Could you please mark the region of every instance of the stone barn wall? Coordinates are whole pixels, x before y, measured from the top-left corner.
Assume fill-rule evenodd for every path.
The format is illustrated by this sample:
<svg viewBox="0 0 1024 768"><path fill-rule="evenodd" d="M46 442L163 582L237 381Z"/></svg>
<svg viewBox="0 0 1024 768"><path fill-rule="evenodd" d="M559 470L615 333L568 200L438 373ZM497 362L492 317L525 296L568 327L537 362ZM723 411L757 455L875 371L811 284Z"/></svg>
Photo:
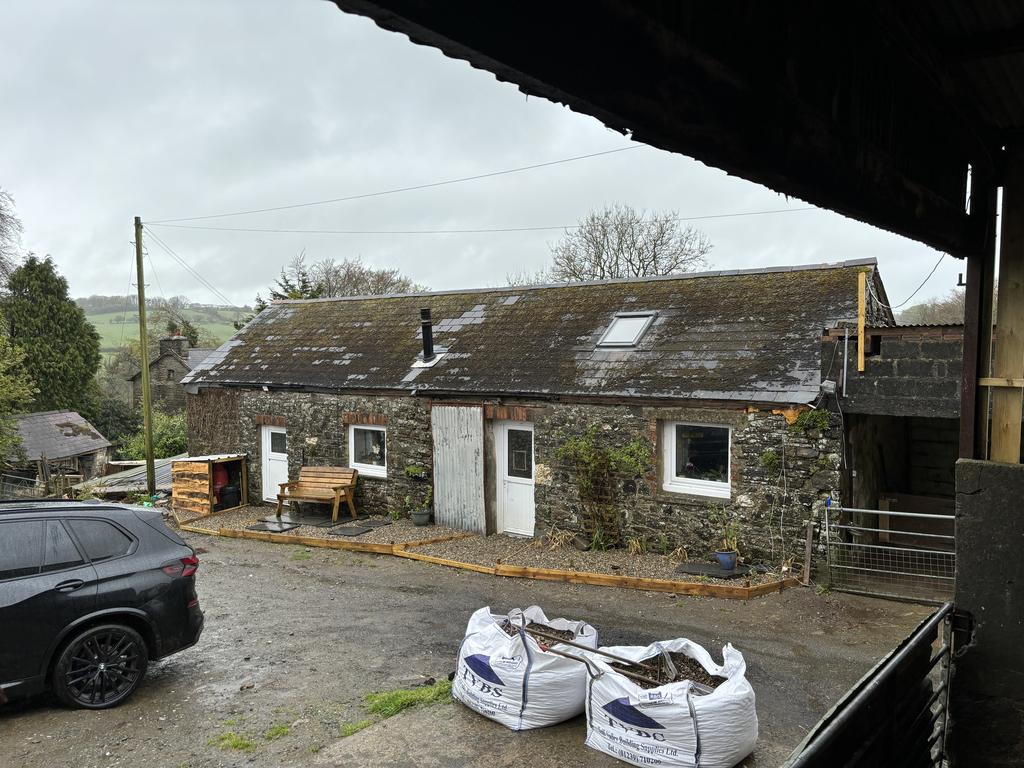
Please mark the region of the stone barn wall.
<svg viewBox="0 0 1024 768"><path fill-rule="evenodd" d="M685 549L692 558L705 559L717 544L718 530L711 520L711 512L724 507L735 511L741 525L740 550L745 559L780 564L789 556L802 560L806 520L817 518L826 497L840 488L841 440L837 423L824 430L789 425L784 414L738 408L722 409L557 403L521 402L509 407L482 402L487 417L507 418L511 407L517 418L532 421L535 429L536 527L538 535L553 529L590 533L588 506L580 498L577 474L559 452L567 439L584 437L594 428L599 442L616 448L637 440L644 448L648 467L641 477L615 477L611 505L621 525L622 538L642 540L651 551ZM189 450L192 454L237 452L249 454L250 499L261 498L260 424L284 425L288 431L289 473L294 477L302 465L348 465L347 424L352 421L387 425L387 479L363 477L355 500L359 509L378 514L405 513L405 496L423 493L423 481L407 476L406 466L424 467L432 478L432 453L429 399L409 396L363 396L232 389L204 389L188 398ZM723 500L668 492L662 489L661 424L667 420L731 427L731 499ZM488 521L494 521L493 446L487 440Z"/></svg>

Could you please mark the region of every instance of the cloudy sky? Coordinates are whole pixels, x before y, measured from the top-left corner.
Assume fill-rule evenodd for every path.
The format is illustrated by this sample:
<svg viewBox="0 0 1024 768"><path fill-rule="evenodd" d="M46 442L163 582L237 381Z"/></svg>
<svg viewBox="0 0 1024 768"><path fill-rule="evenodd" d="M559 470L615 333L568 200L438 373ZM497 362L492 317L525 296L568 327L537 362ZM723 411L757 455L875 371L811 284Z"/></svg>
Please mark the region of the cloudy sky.
<svg viewBox="0 0 1024 768"><path fill-rule="evenodd" d="M76 295L126 293L132 257L132 216L154 221L294 204L435 182L631 146L628 139L560 105L525 96L492 76L317 0L206 0L202 2L4 0L0 14L5 33L0 76L0 184L14 195L25 226L25 249L53 255ZM691 217L808 207L684 157L642 146L626 151L483 180L339 203L189 223L193 225L271 229L428 230L558 227L572 224L595 207L617 202ZM180 229L153 225L150 230L236 304L250 302L302 248L311 260L360 256L375 266L395 267L434 289L498 285L509 272L542 267L559 230L463 234L288 234ZM710 266L719 269L876 257L893 303L901 301L920 283L940 255L935 250L829 212L816 210L694 221L714 242ZM147 275L150 292L187 295L199 302L221 301L159 247L150 247L155 277ZM948 256L917 299L948 293L963 265Z"/></svg>

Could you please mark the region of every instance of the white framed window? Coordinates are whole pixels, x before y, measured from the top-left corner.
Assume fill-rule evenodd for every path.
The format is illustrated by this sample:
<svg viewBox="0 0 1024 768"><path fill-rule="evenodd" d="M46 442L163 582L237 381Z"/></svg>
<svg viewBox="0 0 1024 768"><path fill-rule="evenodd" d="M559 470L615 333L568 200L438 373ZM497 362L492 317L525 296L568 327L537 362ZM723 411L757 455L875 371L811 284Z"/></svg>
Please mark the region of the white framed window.
<svg viewBox="0 0 1024 768"><path fill-rule="evenodd" d="M664 475L662 489L672 492L728 499L731 494L730 471L731 447L731 430L727 426L664 421L662 436Z"/></svg>
<svg viewBox="0 0 1024 768"><path fill-rule="evenodd" d="M349 424L349 466L367 477L386 478L386 427L380 426Z"/></svg>
<svg viewBox="0 0 1024 768"><path fill-rule="evenodd" d="M601 338L598 342L598 346L607 347L631 347L636 345L646 332L654 320L656 313L651 311L643 312L621 312L615 314Z"/></svg>

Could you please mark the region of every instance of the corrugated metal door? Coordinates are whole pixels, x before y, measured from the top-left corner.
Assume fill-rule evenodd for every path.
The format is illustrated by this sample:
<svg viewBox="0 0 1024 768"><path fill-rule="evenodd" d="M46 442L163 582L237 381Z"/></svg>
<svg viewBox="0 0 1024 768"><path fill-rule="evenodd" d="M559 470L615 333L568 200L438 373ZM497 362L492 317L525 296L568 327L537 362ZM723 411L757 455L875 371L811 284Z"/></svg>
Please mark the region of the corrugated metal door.
<svg viewBox="0 0 1024 768"><path fill-rule="evenodd" d="M483 409L477 406L434 406L431 412L434 464L434 514L436 523L457 529L485 534Z"/></svg>

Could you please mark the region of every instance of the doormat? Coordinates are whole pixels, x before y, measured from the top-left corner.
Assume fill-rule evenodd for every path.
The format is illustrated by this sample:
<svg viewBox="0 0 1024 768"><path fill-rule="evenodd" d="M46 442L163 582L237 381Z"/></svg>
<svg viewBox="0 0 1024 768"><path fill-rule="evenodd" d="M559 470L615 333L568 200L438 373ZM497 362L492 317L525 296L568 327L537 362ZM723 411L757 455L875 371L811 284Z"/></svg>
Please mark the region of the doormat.
<svg viewBox="0 0 1024 768"><path fill-rule="evenodd" d="M362 535L371 531L372 528L364 526L345 526L329 531L329 535L334 536L338 536L353 537Z"/></svg>
<svg viewBox="0 0 1024 768"><path fill-rule="evenodd" d="M706 576L718 579L726 580L745 577L753 572L752 566L738 564L736 568L728 570L723 569L717 564L694 562L687 562L681 564L675 569L677 573L700 576Z"/></svg>
<svg viewBox="0 0 1024 768"><path fill-rule="evenodd" d="M264 521L247 527L247 530L280 533L287 532L299 527L298 524L291 522L268 522Z"/></svg>
<svg viewBox="0 0 1024 768"><path fill-rule="evenodd" d="M378 528L393 524L390 520L375 519L373 520L367 520L361 523L361 525L371 528Z"/></svg>

